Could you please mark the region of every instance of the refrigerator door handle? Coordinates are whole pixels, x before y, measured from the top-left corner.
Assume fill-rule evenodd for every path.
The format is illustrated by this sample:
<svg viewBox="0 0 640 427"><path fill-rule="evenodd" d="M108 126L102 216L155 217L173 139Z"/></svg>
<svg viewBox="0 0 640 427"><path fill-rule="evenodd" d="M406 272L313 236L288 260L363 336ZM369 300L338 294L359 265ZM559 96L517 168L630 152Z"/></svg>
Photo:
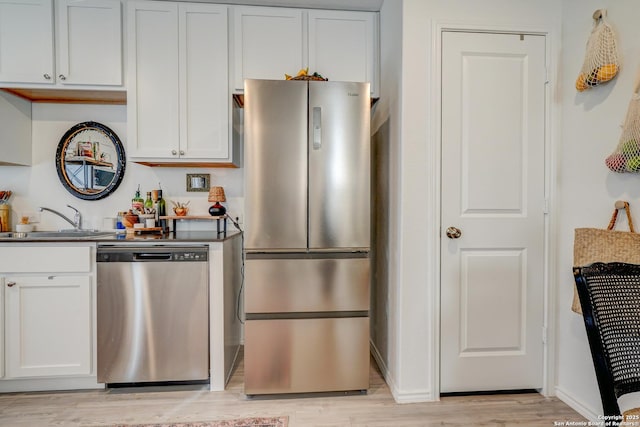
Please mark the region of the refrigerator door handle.
<svg viewBox="0 0 640 427"><path fill-rule="evenodd" d="M322 123L321 120L321 107L313 107L313 150L318 150L322 147L321 132Z"/></svg>

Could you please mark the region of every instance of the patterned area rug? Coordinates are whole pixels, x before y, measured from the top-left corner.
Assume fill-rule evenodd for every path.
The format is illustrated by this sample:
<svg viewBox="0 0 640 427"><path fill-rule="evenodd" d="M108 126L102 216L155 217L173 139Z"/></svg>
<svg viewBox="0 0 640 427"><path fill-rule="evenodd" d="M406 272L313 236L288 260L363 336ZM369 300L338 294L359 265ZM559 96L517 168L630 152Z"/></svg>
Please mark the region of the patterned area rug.
<svg viewBox="0 0 640 427"><path fill-rule="evenodd" d="M165 423L137 424L117 424L110 427L287 427L288 423L288 417L284 416L285 417L265 418L246 418L230 420L223 420L203 422L187 422Z"/></svg>

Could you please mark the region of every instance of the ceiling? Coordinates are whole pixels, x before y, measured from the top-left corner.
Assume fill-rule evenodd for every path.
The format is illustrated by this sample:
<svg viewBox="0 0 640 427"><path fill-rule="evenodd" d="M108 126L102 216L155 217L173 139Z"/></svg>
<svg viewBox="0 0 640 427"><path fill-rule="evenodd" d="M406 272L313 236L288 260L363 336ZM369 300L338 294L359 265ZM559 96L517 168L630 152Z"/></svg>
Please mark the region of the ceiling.
<svg viewBox="0 0 640 427"><path fill-rule="evenodd" d="M384 0L177 0L182 1L209 3L236 4L262 6L304 8L343 10L372 11L380 11L382 4ZM167 1L176 1L174 0L164 0Z"/></svg>

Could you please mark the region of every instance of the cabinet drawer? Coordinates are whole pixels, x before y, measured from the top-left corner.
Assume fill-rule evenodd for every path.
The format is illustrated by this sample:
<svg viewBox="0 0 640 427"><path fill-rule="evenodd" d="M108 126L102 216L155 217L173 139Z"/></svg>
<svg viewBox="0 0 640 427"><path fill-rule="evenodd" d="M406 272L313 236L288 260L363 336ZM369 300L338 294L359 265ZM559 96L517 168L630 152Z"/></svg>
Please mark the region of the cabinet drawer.
<svg viewBox="0 0 640 427"><path fill-rule="evenodd" d="M78 247L52 246L30 246L17 245L9 247L0 247L0 272L29 273L85 272L91 271L91 247L87 246Z"/></svg>
<svg viewBox="0 0 640 427"><path fill-rule="evenodd" d="M245 373L245 394L296 393L359 390L367 389L369 385L369 317L354 317L349 318L293 319L248 320L245 325L245 349L244 353Z"/></svg>
<svg viewBox="0 0 640 427"><path fill-rule="evenodd" d="M245 266L245 312L252 313L303 312L338 311L360 311L369 309L369 258L331 258L329 259L247 259Z"/></svg>

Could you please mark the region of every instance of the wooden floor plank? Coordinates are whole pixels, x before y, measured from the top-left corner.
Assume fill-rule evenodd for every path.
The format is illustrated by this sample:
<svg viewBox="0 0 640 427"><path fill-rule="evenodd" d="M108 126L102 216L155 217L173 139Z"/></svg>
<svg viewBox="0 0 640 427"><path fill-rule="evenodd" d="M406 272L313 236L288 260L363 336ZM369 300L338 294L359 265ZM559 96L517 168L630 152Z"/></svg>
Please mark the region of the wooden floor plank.
<svg viewBox="0 0 640 427"><path fill-rule="evenodd" d="M366 395L351 395L291 398L248 399L243 392L243 365L240 361L224 393L204 390L178 390L167 388L168 391L110 390L99 390L63 392L17 393L0 394L0 426L23 427L58 426L101 426L118 423L155 423L177 421L200 421L249 417L262 417L289 416L289 427L315 426L320 427L350 427L513 426L553 426L555 421L586 421L581 416L556 398L546 398L536 393L446 397L438 402L407 404L396 404L380 373L373 362L370 375L371 387Z"/></svg>

